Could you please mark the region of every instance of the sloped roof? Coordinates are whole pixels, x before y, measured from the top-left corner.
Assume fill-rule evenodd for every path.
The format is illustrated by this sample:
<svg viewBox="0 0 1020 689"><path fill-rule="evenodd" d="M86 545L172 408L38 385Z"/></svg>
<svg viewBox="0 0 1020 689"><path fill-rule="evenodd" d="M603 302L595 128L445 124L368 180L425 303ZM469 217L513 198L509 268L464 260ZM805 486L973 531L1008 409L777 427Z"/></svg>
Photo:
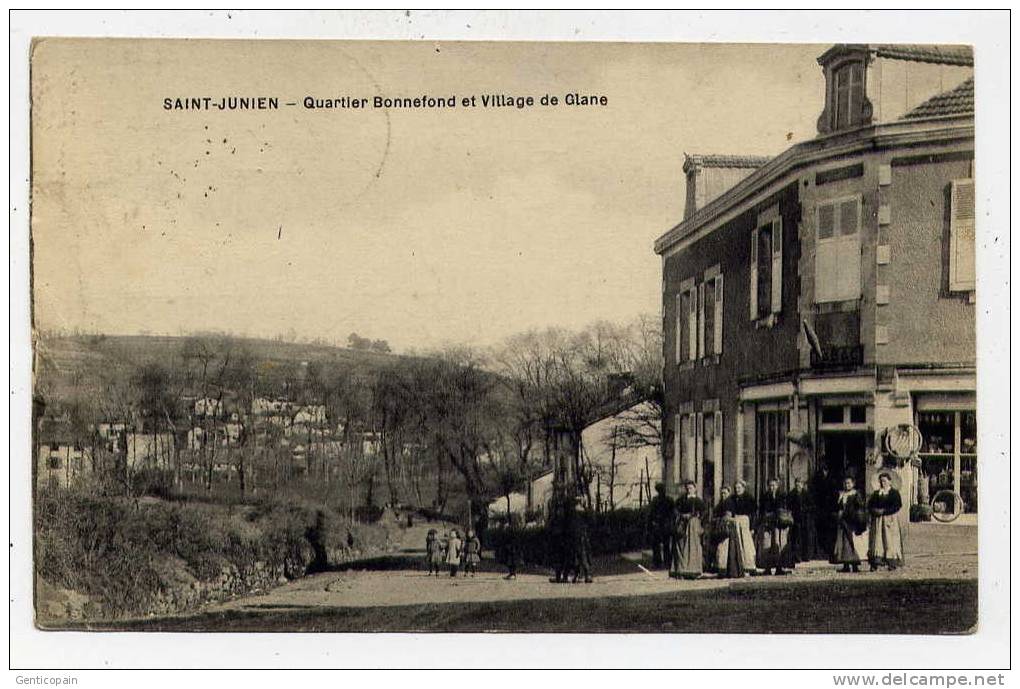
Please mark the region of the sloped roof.
<svg viewBox="0 0 1020 689"><path fill-rule="evenodd" d="M957 65L973 65L973 51L970 46L960 45L895 44L883 44L872 46L876 56L896 59Z"/></svg>
<svg viewBox="0 0 1020 689"><path fill-rule="evenodd" d="M42 443L51 443L70 444L74 442L74 434L71 424L66 420L51 418L43 418L40 424L38 435L38 440Z"/></svg>
<svg viewBox="0 0 1020 689"><path fill-rule="evenodd" d="M683 169L686 174L691 167L714 168L747 168L756 169L766 164L771 158L767 156L741 155L703 154L686 154Z"/></svg>
<svg viewBox="0 0 1020 689"><path fill-rule="evenodd" d="M974 78L969 78L953 89L936 95L915 108L904 115L901 119L914 119L943 116L970 114L974 112Z"/></svg>
<svg viewBox="0 0 1020 689"><path fill-rule="evenodd" d="M824 65L840 56L848 54L859 54L865 52L880 58L963 66L973 66L973 51L970 46L962 45L905 44L835 44L817 58L818 63Z"/></svg>

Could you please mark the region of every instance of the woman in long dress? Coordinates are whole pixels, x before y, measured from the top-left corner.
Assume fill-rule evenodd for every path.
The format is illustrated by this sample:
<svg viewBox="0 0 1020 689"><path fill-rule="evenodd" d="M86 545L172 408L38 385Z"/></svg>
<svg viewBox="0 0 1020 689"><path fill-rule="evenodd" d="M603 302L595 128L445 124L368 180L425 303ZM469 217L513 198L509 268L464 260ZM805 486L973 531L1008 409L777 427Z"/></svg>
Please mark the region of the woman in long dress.
<svg viewBox="0 0 1020 689"><path fill-rule="evenodd" d="M702 523L702 516L705 510L704 502L696 494L696 484L689 480L685 484L686 494L677 499L675 511L676 517L673 544L673 562L670 576L675 578L694 579L700 577L703 571L703 553L701 541L703 532Z"/></svg>
<svg viewBox="0 0 1020 689"><path fill-rule="evenodd" d="M730 505L728 510L732 515L732 523L730 527L730 546L727 565L727 575L731 577L742 577L756 571L756 552L752 528L752 519L757 511L757 505L753 496L746 492L746 483L742 480L737 480L734 485L734 492L730 499Z"/></svg>
<svg viewBox="0 0 1020 689"><path fill-rule="evenodd" d="M731 499L730 501L731 491L728 486L721 486L720 491L720 499L713 511L712 540L715 570L720 577L726 577L729 559L730 539L730 531L732 522Z"/></svg>
<svg viewBox="0 0 1020 689"><path fill-rule="evenodd" d="M802 478L797 478L793 489L788 497L789 506L793 514L794 522L791 533L791 540L796 562L806 562L816 559L818 549L817 516L813 495Z"/></svg>
<svg viewBox="0 0 1020 689"><path fill-rule="evenodd" d="M856 542L866 529L861 516L865 507L864 501L855 487L855 480L849 476L844 479L844 487L837 499L837 507L836 520L837 528L833 559L836 564L842 564L841 572L858 572L861 561L861 556Z"/></svg>
<svg viewBox="0 0 1020 689"><path fill-rule="evenodd" d="M902 507L902 499L899 493L892 485L892 475L883 471L879 476L879 489L873 492L869 498L867 504L869 515L869 535L868 558L871 571L875 571L881 565L886 565L891 571L903 565L902 526L899 514Z"/></svg>
<svg viewBox="0 0 1020 689"><path fill-rule="evenodd" d="M794 566L794 558L790 543L790 527L789 518L791 514L788 505L787 496L779 490L779 481L776 477L768 480L767 490L759 502L758 552L760 561L759 565L767 576L774 571L776 575L787 574ZM787 519L783 518L784 513Z"/></svg>

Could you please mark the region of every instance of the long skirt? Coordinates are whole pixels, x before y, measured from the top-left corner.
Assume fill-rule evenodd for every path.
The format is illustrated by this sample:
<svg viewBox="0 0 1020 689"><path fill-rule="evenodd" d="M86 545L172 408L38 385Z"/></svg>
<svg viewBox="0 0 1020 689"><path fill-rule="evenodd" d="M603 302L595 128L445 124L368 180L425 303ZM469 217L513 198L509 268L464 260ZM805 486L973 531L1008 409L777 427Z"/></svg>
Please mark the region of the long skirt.
<svg viewBox="0 0 1020 689"><path fill-rule="evenodd" d="M837 526L836 540L833 555L833 562L839 564L859 564L862 559L863 545L865 536L856 534L850 526L844 521L840 520Z"/></svg>
<svg viewBox="0 0 1020 689"><path fill-rule="evenodd" d="M875 565L885 564L891 567L898 567L903 565L903 544L901 523L898 514L870 518L870 523L868 545L868 559L870 564Z"/></svg>
<svg viewBox="0 0 1020 689"><path fill-rule="evenodd" d="M802 513L795 524L791 529L791 540L796 561L805 562L813 560L817 557L819 541L816 526L816 519L813 513Z"/></svg>
<svg viewBox="0 0 1020 689"><path fill-rule="evenodd" d="M670 576L676 578L684 578L693 579L701 576L703 569L703 553L701 541L702 532L701 519L696 516L691 516L679 527L673 540L673 561Z"/></svg>
<svg viewBox="0 0 1020 689"><path fill-rule="evenodd" d="M776 526L762 526L759 531L758 538L758 555L759 559L758 566L764 569L792 568L795 563L789 537L790 531L789 527L783 528Z"/></svg>
<svg viewBox="0 0 1020 689"><path fill-rule="evenodd" d="M737 514L733 519L735 539L732 539L734 548L731 552L738 551L741 556L741 575L748 570L753 570L758 556L755 550L755 539L751 531L751 517L746 514ZM730 571L733 571L730 564Z"/></svg>
<svg viewBox="0 0 1020 689"><path fill-rule="evenodd" d="M729 554L731 537L729 533L728 525L719 527L721 535L717 539L714 549L714 557L715 571L721 576L726 576L729 560Z"/></svg>
<svg viewBox="0 0 1020 689"><path fill-rule="evenodd" d="M755 549L750 529L748 516L738 516L728 521L726 538L717 546L717 570L720 576L735 578L742 577L755 566Z"/></svg>

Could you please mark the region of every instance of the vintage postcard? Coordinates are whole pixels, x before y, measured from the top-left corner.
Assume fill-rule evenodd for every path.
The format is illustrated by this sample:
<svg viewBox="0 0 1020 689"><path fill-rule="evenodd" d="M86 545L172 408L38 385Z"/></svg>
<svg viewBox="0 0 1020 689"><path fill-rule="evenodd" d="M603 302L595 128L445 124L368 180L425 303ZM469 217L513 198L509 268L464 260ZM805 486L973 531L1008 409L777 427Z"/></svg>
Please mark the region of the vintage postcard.
<svg viewBox="0 0 1020 689"><path fill-rule="evenodd" d="M32 472L35 624L41 630L236 632L574 632L970 635L978 622L978 524L985 430L977 405L975 245L984 231L976 203L975 52L970 45L931 43L769 44L36 38L31 45Z"/></svg>

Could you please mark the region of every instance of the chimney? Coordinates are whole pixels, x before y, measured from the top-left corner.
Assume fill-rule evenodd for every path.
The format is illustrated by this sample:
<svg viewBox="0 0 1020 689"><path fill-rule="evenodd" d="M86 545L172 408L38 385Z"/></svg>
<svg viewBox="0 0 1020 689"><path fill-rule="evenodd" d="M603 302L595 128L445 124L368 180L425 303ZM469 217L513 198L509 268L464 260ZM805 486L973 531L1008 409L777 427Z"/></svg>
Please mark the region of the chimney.
<svg viewBox="0 0 1020 689"><path fill-rule="evenodd" d="M685 154L683 169L686 179L686 199L684 213L685 220L693 216L696 212L766 163L770 158L762 156Z"/></svg>

